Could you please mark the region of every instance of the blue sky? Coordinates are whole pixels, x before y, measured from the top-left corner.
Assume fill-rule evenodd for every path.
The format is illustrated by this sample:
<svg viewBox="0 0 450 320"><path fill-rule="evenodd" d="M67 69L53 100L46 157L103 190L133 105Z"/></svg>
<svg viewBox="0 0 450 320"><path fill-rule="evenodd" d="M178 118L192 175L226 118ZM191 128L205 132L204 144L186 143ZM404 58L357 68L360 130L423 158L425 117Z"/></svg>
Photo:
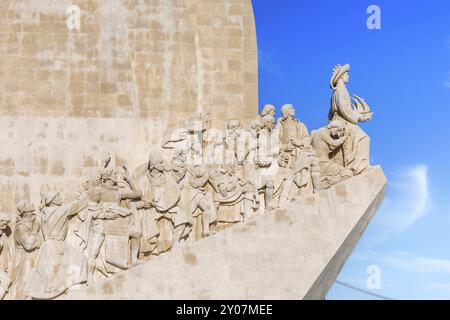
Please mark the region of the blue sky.
<svg viewBox="0 0 450 320"><path fill-rule="evenodd" d="M369 226L339 277L341 281L366 289L367 267L375 264L381 268L381 288L374 293L398 299L450 299L450 169L450 129L448 124L450 116L450 0L370 0L313 0L253 0L258 36L259 58L260 104L271 103L279 107L285 103L294 103L298 117L312 130L326 124L331 92L328 83L332 68L337 64L351 63L349 91L364 97L375 113L372 121L362 126L372 139L372 163L381 164L389 180L386 200ZM373 4L381 7L381 30L369 30L366 26L368 6ZM346 298L339 288L333 287L328 298Z"/></svg>

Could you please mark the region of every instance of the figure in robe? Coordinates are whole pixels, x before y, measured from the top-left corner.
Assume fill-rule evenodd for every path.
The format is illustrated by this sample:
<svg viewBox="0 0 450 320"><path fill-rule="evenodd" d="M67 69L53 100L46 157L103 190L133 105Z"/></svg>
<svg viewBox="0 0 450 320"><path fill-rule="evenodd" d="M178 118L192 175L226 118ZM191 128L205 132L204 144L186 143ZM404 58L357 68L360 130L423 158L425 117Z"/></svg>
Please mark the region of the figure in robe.
<svg viewBox="0 0 450 320"><path fill-rule="evenodd" d="M284 152L290 155L290 159L288 165L289 169L293 167L301 151L300 149L304 146L305 139L310 137L307 127L301 122L295 118L295 110L294 106L290 104L285 104L281 109L282 117L278 120L277 125L277 130L279 134L280 152Z"/></svg>
<svg viewBox="0 0 450 320"><path fill-rule="evenodd" d="M353 176L353 171L345 167L335 160L335 155L341 151L349 137L349 133L346 133L345 125L339 120L334 120L326 127L313 131L312 136L312 144L320 163L321 179L321 184L323 188L328 188L336 184Z"/></svg>
<svg viewBox="0 0 450 320"><path fill-rule="evenodd" d="M256 201L259 207L259 196L260 192L264 194L265 211L272 211L275 207L273 201L275 184L274 177L277 173L278 169L277 160L279 153L279 145L277 139L277 134L275 130L275 121L274 116L270 113L271 108L266 107L263 111L269 112L265 116L260 115L259 124L257 131L257 149L254 156L251 168L252 169L252 174L250 178L254 183L257 195Z"/></svg>
<svg viewBox="0 0 450 320"><path fill-rule="evenodd" d="M40 231L41 230L40 223L36 220L35 207L29 200L20 200L17 206L18 215L17 215L14 234L15 250L11 268L11 276L12 284L8 298L14 300L18 300L27 299L26 285L28 284L30 276L35 265L38 250L43 240Z"/></svg>
<svg viewBox="0 0 450 320"><path fill-rule="evenodd" d="M278 206L283 207L287 205L290 201L294 201L300 199L318 192L322 189L320 163L312 146L312 142L310 138L304 140L304 146L300 149L302 150L292 169L287 167L290 159L290 155L285 153L280 154L279 162L280 170L277 176L278 186L276 194L279 195Z"/></svg>
<svg viewBox="0 0 450 320"><path fill-rule="evenodd" d="M247 180L242 179L242 174L239 167L235 152L226 141L226 140L220 132L216 132L214 143L209 143L205 149L204 158L204 165L208 172L210 184L212 186L214 203L217 209L217 222L225 227L240 222L244 219L248 219L253 215L255 200L254 185L250 184Z"/></svg>
<svg viewBox="0 0 450 320"><path fill-rule="evenodd" d="M9 216L5 213L0 213L0 299L2 301L9 291L11 284L10 270L11 268L11 261L13 253L13 247L10 240L11 230L9 226L10 220Z"/></svg>
<svg viewBox="0 0 450 320"><path fill-rule="evenodd" d="M333 93L331 100L331 106L329 114L329 121L338 120L342 121L345 126L345 130L349 135L341 151L335 155L336 161L353 172L354 175L359 174L370 166L370 137L359 127L358 123L362 122L366 122L372 119L372 113L369 107L362 98L355 96L354 100L356 104L352 104L352 100L346 86L349 80L349 76L350 64L342 66L338 65L334 68L330 83Z"/></svg>
<svg viewBox="0 0 450 320"><path fill-rule="evenodd" d="M186 151L182 149L175 149L173 158L171 162L172 175L179 186L181 191L181 197L180 204L184 212L186 212L192 221L192 230L189 239L193 241L200 240L214 233L210 230L210 226L216 223L217 216L211 193L208 189L209 176L207 170L201 165L191 165L187 162Z"/></svg>
<svg viewBox="0 0 450 320"><path fill-rule="evenodd" d="M140 219L137 217L138 213L131 200L140 200L142 195L136 184L130 177L127 169L123 166L121 177L111 168L107 166L101 172L99 185L87 193L89 198L89 206L78 216L84 223L83 227L78 229L76 233L85 244L88 266L87 283L92 284L95 278L95 270L99 271L104 277L108 277L118 272L129 268L137 264L140 235Z"/></svg>
<svg viewBox="0 0 450 320"><path fill-rule="evenodd" d="M143 243L140 250L143 255L164 253L175 247L181 242L187 239L191 230L192 223L190 218L181 206L181 191L179 186L173 176L169 165L165 163L160 153L152 152L144 174L138 169L136 178L143 194L140 209L144 211L142 212L143 236Z"/></svg>
<svg viewBox="0 0 450 320"><path fill-rule="evenodd" d="M34 299L52 299L57 297L65 292L73 286L86 282L86 259L82 252L65 242L67 236L69 220L83 210L87 204L87 198L83 195L70 203L64 204L59 192L50 191L43 195L43 207L41 210L41 223L43 239L44 240L38 252L35 267L31 275L30 280L27 286L27 295Z"/></svg>

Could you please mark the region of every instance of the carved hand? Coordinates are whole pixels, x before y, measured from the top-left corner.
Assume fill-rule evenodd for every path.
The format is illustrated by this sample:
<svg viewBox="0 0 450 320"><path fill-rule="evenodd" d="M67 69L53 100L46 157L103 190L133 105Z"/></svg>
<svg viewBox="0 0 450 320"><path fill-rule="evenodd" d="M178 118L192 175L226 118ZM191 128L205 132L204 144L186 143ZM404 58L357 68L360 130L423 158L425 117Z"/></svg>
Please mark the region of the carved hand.
<svg viewBox="0 0 450 320"><path fill-rule="evenodd" d="M227 193L228 193L226 186L223 184L222 183L219 187L220 192L222 196L223 197L227 197Z"/></svg>

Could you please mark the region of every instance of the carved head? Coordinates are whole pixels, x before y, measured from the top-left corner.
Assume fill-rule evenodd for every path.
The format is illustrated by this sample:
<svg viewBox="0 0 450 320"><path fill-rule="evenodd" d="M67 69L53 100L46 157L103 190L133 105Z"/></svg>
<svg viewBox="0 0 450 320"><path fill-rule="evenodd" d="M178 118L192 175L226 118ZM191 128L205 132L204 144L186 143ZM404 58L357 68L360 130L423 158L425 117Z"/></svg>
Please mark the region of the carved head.
<svg viewBox="0 0 450 320"><path fill-rule="evenodd" d="M61 206L63 202L61 196L59 192L54 191L50 191L46 193L45 192L44 199L45 205L48 206L52 204L57 206Z"/></svg>
<svg viewBox="0 0 450 320"><path fill-rule="evenodd" d="M327 127L330 133L330 136L334 139L338 139L345 135L345 127L342 121L338 120L333 120Z"/></svg>
<svg viewBox="0 0 450 320"><path fill-rule="evenodd" d="M229 132L233 134L235 136L239 136L240 134L241 124L239 120L229 120L227 124L227 128Z"/></svg>
<svg viewBox="0 0 450 320"><path fill-rule="evenodd" d="M9 225L10 221L9 215L5 213L0 213L0 231L2 232L6 231Z"/></svg>
<svg viewBox="0 0 450 320"><path fill-rule="evenodd" d="M276 110L274 105L270 104L266 104L263 108L262 112L261 112L260 116L263 117L267 115L271 115L271 116L275 117L275 112Z"/></svg>
<svg viewBox="0 0 450 320"><path fill-rule="evenodd" d="M35 207L33 203L32 203L28 200L20 200L17 205L17 208L19 217L22 217L33 214L34 210L35 212Z"/></svg>
<svg viewBox="0 0 450 320"><path fill-rule="evenodd" d="M112 168L105 168L101 173L100 180L102 184L109 186L116 186L118 183L118 181L116 173Z"/></svg>
<svg viewBox="0 0 450 320"><path fill-rule="evenodd" d="M149 162L148 167L150 172L155 171L163 172L164 170L164 161L162 157L159 153L155 152L152 152L149 157Z"/></svg>
<svg viewBox="0 0 450 320"><path fill-rule="evenodd" d="M179 147L174 150L173 160L176 161L183 163L187 161L187 151L183 149L185 148Z"/></svg>
<svg viewBox="0 0 450 320"><path fill-rule="evenodd" d="M269 115L264 116L262 119L263 124L265 128L267 128L271 130L274 128L275 124L275 119L273 115L267 114Z"/></svg>
<svg viewBox="0 0 450 320"><path fill-rule="evenodd" d="M349 82L349 77L350 65L348 64L342 66L339 64L333 68L333 73L330 80L330 87L334 90L337 86L338 82L342 79L345 84Z"/></svg>
<svg viewBox="0 0 450 320"><path fill-rule="evenodd" d="M294 118L295 116L295 109L293 105L291 104L286 104L282 106L281 111L283 119Z"/></svg>
<svg viewBox="0 0 450 320"><path fill-rule="evenodd" d="M281 151L278 161L279 167L286 168L290 160L290 156L289 153L285 152L286 151Z"/></svg>

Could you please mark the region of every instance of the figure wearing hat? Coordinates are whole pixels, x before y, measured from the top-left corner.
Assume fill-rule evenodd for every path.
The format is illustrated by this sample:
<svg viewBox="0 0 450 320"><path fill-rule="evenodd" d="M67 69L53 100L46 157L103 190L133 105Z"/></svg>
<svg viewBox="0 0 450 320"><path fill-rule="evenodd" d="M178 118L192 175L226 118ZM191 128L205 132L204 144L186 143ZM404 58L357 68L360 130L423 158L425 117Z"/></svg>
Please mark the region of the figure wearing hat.
<svg viewBox="0 0 450 320"><path fill-rule="evenodd" d="M333 93L331 100L331 106L329 114L329 121L337 120L342 121L345 125L345 129L350 135L343 147L341 152L336 155L334 160L345 167L351 170L356 175L360 173L370 166L370 161L369 157L370 149L370 138L357 124L371 120L373 114L365 101L361 98L355 95L352 104L352 99L346 87L349 80L349 75L350 65L347 64L343 66L339 65L334 68L330 83Z"/></svg>

